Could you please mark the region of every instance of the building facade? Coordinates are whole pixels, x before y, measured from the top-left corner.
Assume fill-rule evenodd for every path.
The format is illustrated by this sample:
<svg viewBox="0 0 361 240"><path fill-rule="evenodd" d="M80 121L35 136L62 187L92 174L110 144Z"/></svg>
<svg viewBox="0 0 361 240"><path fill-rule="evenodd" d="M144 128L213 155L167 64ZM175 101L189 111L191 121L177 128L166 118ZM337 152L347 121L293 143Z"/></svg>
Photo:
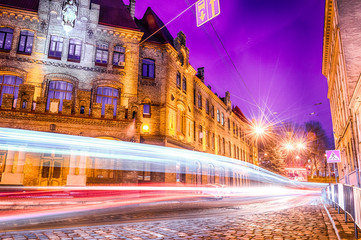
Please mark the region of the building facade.
<svg viewBox="0 0 361 240"><path fill-rule="evenodd" d="M338 171L341 182L360 186L360 181L359 177L360 155L361 151L360 146L361 129L360 100L361 95L360 86L360 74L361 64L360 57L361 50L359 42L359 38L361 34L357 22L361 19L361 15L358 11L361 7L360 1L326 0L325 9L325 17L323 47L323 62L322 71L328 82L328 97L330 102L335 144L336 149L340 150L341 154L341 163L338 164Z"/></svg>
<svg viewBox="0 0 361 240"><path fill-rule="evenodd" d="M130 0L129 7L120 0L51 0L12 1L4 0L0 5L0 76L1 80L0 115L0 127L23 129L125 141L130 141L200 151L229 157L257 164L257 148L249 135L250 123L237 106L233 109L228 91L223 99L214 94L204 83L204 69L195 70L189 63L189 51L186 45L186 37L181 31L174 40L166 28L151 35L164 24L149 7L141 20L134 18L135 1ZM3 150L1 154L1 184L32 185L80 185L136 183L142 182L189 183L208 183L207 174L212 166L205 166L198 171L205 172L200 179L191 179L186 173L178 174L172 170L165 169L163 173L148 171L152 166L144 166L144 171L105 172L98 174L90 169L99 168L95 159L58 156L52 154L34 156L25 151L15 152ZM217 177L210 183L233 185L233 173L213 166L215 175L228 176L221 178ZM181 163L177 168L184 168Z"/></svg>

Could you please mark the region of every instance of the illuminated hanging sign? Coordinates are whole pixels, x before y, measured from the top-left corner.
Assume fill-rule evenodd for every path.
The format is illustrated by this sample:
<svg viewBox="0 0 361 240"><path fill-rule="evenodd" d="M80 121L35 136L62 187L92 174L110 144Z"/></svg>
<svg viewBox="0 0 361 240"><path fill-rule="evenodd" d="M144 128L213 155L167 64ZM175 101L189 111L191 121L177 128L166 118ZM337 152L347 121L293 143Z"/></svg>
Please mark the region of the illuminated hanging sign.
<svg viewBox="0 0 361 240"><path fill-rule="evenodd" d="M341 162L341 158L340 151L338 150L328 150L326 151L327 163L336 163Z"/></svg>
<svg viewBox="0 0 361 240"><path fill-rule="evenodd" d="M220 7L219 0L199 0L196 4L196 9L197 27L198 27L202 25L208 21L212 19L220 14Z"/></svg>

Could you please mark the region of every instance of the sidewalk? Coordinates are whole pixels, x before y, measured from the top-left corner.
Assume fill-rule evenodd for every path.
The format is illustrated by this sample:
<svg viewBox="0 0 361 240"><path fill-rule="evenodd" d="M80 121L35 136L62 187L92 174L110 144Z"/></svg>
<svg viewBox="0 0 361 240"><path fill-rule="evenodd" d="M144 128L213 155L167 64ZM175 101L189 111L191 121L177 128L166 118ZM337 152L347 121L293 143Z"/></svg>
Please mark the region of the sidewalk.
<svg viewBox="0 0 361 240"><path fill-rule="evenodd" d="M345 214L344 212L341 208L339 214L337 208L336 209L329 204L324 202L324 206L326 207L330 214L334 222L341 240L342 239L343 240L355 239L354 223L350 215L347 216L347 224L345 221ZM359 232L359 237L360 239L361 235ZM326 217L328 217L327 214L326 212Z"/></svg>

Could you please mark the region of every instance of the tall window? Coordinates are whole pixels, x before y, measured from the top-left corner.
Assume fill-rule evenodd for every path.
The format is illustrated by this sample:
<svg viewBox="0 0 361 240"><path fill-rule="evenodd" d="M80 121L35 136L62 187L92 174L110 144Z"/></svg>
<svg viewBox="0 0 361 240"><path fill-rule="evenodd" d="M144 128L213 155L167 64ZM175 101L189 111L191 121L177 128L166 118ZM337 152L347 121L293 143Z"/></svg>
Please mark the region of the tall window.
<svg viewBox="0 0 361 240"><path fill-rule="evenodd" d="M116 46L114 47L113 58L113 65L118 66L124 66L125 60L125 48L121 46Z"/></svg>
<svg viewBox="0 0 361 240"><path fill-rule="evenodd" d="M201 143L202 145L203 141L203 130L202 125L199 125L199 143Z"/></svg>
<svg viewBox="0 0 361 240"><path fill-rule="evenodd" d="M217 121L219 124L220 120L220 112L217 108Z"/></svg>
<svg viewBox="0 0 361 240"><path fill-rule="evenodd" d="M82 44L81 40L77 39L70 39L69 44L68 60L73 61L80 62L81 54Z"/></svg>
<svg viewBox="0 0 361 240"><path fill-rule="evenodd" d="M117 106L117 104L119 93L118 89L113 88L109 87L98 87L97 91L96 102L97 103L101 103L102 105L101 115L104 115L105 113L105 106L106 104L110 104L113 105L114 109L113 111L113 115L116 116Z"/></svg>
<svg viewBox="0 0 361 240"><path fill-rule="evenodd" d="M23 53L31 54L32 50L34 37L34 33L30 31L24 30L25 31L21 31L20 36L18 50L18 52Z"/></svg>
<svg viewBox="0 0 361 240"><path fill-rule="evenodd" d="M209 101L207 98L206 103L206 114L209 114Z"/></svg>
<svg viewBox="0 0 361 240"><path fill-rule="evenodd" d="M200 94L198 94L198 108L201 109L202 109L202 95Z"/></svg>
<svg viewBox="0 0 361 240"><path fill-rule="evenodd" d="M221 123L223 127L224 125L224 113L222 111L221 116Z"/></svg>
<svg viewBox="0 0 361 240"><path fill-rule="evenodd" d="M143 106L143 117L150 117L151 113L150 112L150 104L148 103L144 103Z"/></svg>
<svg viewBox="0 0 361 240"><path fill-rule="evenodd" d="M186 127L185 120L185 111L179 108L177 110L177 132L180 133L185 134L185 125Z"/></svg>
<svg viewBox="0 0 361 240"><path fill-rule="evenodd" d="M219 170L219 184L224 185L225 185L225 170L222 166Z"/></svg>
<svg viewBox="0 0 361 240"><path fill-rule="evenodd" d="M53 99L59 99L59 105L57 110L62 111L63 101L64 100L71 100L72 98L72 92L73 88L72 84L64 81L50 81L49 83L49 87L48 94L46 110L48 110L53 106L50 106L50 100Z"/></svg>
<svg viewBox="0 0 361 240"><path fill-rule="evenodd" d="M13 107L16 106L17 98L18 100L18 95L19 85L22 84L23 80L21 78L11 75L0 75L0 88L1 92L0 101L0 105L2 105L3 95L4 94L13 94L14 98Z"/></svg>
<svg viewBox="0 0 361 240"><path fill-rule="evenodd" d="M142 66L142 76L145 77L150 78L154 78L155 76L155 61L151 59L143 59Z"/></svg>
<svg viewBox="0 0 361 240"><path fill-rule="evenodd" d="M183 77L182 88L183 91L187 91L187 81L185 77Z"/></svg>
<svg viewBox="0 0 361 240"><path fill-rule="evenodd" d="M4 27L3 27L1 28L0 29L0 50L10 51L11 49L12 42L13 36L13 29Z"/></svg>
<svg viewBox="0 0 361 240"><path fill-rule="evenodd" d="M97 64L104 65L108 63L108 44L106 43L97 43L96 52L96 59L95 63Z"/></svg>
<svg viewBox="0 0 361 240"><path fill-rule="evenodd" d="M211 109L210 114L211 112L211 117L214 118L214 107L215 106L211 105Z"/></svg>
<svg viewBox="0 0 361 240"><path fill-rule="evenodd" d="M176 84L178 88L181 88L181 75L178 71L176 77Z"/></svg>
<svg viewBox="0 0 361 240"><path fill-rule="evenodd" d="M213 165L209 164L208 167L208 184L214 184L215 182L215 169Z"/></svg>
<svg viewBox="0 0 361 240"><path fill-rule="evenodd" d="M62 59L61 58L63 47L63 38L58 36L51 36L51 38L49 50L48 56L52 58L58 59Z"/></svg>

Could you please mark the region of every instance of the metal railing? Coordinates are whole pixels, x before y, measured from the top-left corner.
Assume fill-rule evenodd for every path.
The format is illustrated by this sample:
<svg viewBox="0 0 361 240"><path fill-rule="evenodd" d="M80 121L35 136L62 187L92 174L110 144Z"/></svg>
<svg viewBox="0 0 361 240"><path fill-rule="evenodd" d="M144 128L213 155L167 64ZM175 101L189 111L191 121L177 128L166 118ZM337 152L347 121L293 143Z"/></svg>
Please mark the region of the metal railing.
<svg viewBox="0 0 361 240"><path fill-rule="evenodd" d="M345 216L345 222L347 223L348 219L347 215L349 214L354 222L355 238L358 239L358 228L361 228L361 188L356 187L344 184L333 184L322 190L322 198L330 202L334 207L338 209L338 213L340 213L340 209L344 210Z"/></svg>

